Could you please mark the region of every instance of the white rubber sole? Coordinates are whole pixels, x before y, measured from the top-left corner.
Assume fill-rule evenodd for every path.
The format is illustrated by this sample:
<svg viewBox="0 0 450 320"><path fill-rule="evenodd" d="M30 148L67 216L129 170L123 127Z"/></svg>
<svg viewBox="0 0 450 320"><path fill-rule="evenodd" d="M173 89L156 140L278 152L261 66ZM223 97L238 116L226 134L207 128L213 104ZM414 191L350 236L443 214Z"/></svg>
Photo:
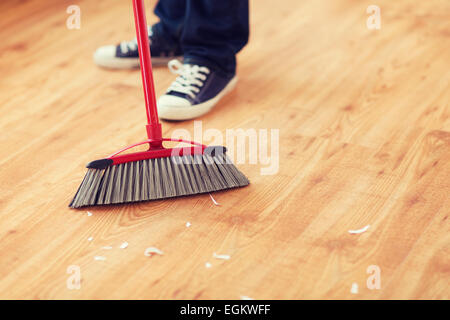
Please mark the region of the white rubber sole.
<svg viewBox="0 0 450 320"><path fill-rule="evenodd" d="M93 55L93 59L96 65L106 68L113 69L128 69L139 68L140 66L139 58L121 58L115 57L115 46L106 46L98 49ZM152 57L152 66L165 66L170 60L177 59L181 60L183 57Z"/></svg>
<svg viewBox="0 0 450 320"><path fill-rule="evenodd" d="M193 106L177 106L160 102L161 97L157 104L159 118L169 120L187 120L196 118L201 116L207 113L219 102L221 98L234 89L236 85L238 80L237 76L234 76L227 85L218 95L211 99L200 104Z"/></svg>

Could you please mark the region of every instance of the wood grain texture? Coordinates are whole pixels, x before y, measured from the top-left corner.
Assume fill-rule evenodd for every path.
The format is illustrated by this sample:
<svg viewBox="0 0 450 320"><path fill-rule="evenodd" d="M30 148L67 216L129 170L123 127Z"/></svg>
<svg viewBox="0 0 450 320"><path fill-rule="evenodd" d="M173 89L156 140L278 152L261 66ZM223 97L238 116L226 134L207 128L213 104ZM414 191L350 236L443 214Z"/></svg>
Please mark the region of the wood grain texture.
<svg viewBox="0 0 450 320"><path fill-rule="evenodd" d="M334 0L301 1L285 0L275 7L271 0L251 0L251 37L249 45L239 54L239 86L203 119L203 129L280 129L280 167L277 175L260 176L260 165L243 164L238 166L253 182L246 188L213 194L221 206L215 206L207 195L129 205L91 208L92 217L83 210L69 210L67 206L85 173L84 164L144 138L145 117L139 71L108 71L95 67L91 57L96 47L134 37L131 4L126 1L45 1L2 1L0 2L0 129L0 299L238 299L242 294L257 299L450 299L450 50L450 4L448 0L412 1L376 1L381 8L382 28L375 31L366 29L368 1ZM76 2L82 8L81 30L66 29L67 7ZM365 286L369 264L381 267L381 290L370 290ZM164 67L155 69L157 94L162 94L175 77ZM81 290L69 290L66 285L69 265L81 267ZM192 122L163 122L165 136L177 129L193 130ZM152 245L164 251L164 256L146 257L143 250ZM370 224L368 232L352 236L346 231ZM232 255L229 261L213 259L214 252ZM358 295L349 293L353 282L360 284ZM124 240L130 244L125 250L117 248ZM106 261L94 261L96 255L106 256ZM102 246L113 246L113 250L102 250Z"/></svg>

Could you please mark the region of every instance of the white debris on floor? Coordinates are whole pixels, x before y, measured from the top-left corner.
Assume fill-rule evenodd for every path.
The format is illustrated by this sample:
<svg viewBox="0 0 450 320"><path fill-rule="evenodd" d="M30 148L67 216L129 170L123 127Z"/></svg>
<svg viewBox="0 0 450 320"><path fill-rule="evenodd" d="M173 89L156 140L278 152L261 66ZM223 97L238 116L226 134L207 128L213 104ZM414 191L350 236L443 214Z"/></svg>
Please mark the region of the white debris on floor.
<svg viewBox="0 0 450 320"><path fill-rule="evenodd" d="M122 249L124 249L128 247L128 241L127 243L126 241L122 243L119 248Z"/></svg>
<svg viewBox="0 0 450 320"><path fill-rule="evenodd" d="M358 294L358 285L356 282L352 284L350 292L353 294Z"/></svg>
<svg viewBox="0 0 450 320"><path fill-rule="evenodd" d="M214 198L210 192L209 195L214 204L214 205L219 206L221 205L214 199Z"/></svg>
<svg viewBox="0 0 450 320"><path fill-rule="evenodd" d="M94 260L99 261L105 261L106 259L106 257L102 256L96 256L95 255Z"/></svg>
<svg viewBox="0 0 450 320"><path fill-rule="evenodd" d="M188 223L187 221L186 226L188 229L191 225L191 223L189 222Z"/></svg>
<svg viewBox="0 0 450 320"><path fill-rule="evenodd" d="M243 300L254 300L254 299L247 296L240 296L240 299Z"/></svg>
<svg viewBox="0 0 450 320"><path fill-rule="evenodd" d="M149 247L145 250L144 254L145 256L149 256L150 257L156 254L161 255L163 255L163 252L157 248L155 247Z"/></svg>
<svg viewBox="0 0 450 320"><path fill-rule="evenodd" d="M359 234L365 232L369 229L370 225L366 225L366 226L360 229L354 230L349 230L347 231L351 234Z"/></svg>
<svg viewBox="0 0 450 320"><path fill-rule="evenodd" d="M90 216L94 215L90 212L88 211L87 211L87 215Z"/></svg>
<svg viewBox="0 0 450 320"><path fill-rule="evenodd" d="M213 257L217 259L228 260L230 259L230 256L228 255L218 254L214 252Z"/></svg>
<svg viewBox="0 0 450 320"><path fill-rule="evenodd" d="M93 241L94 238L92 236L87 239L89 241Z"/></svg>
<svg viewBox="0 0 450 320"><path fill-rule="evenodd" d="M209 262L206 262L205 265L206 268L211 268L212 266L213 265Z"/></svg>
<svg viewBox="0 0 450 320"><path fill-rule="evenodd" d="M103 246L102 249L107 250L109 250L114 249L110 246Z"/></svg>

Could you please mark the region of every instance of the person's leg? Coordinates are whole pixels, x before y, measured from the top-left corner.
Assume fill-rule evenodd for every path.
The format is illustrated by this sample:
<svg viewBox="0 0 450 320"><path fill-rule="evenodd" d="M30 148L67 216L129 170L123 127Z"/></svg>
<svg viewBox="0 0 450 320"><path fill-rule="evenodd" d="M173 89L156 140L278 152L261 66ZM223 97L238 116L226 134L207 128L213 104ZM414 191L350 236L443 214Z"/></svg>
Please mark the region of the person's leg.
<svg viewBox="0 0 450 320"><path fill-rule="evenodd" d="M183 120L196 118L210 111L220 100L224 95L232 90L237 83L236 70L236 55L247 42L249 37L248 0L186 0L186 14L180 40L184 58L184 65L175 60L168 64L172 72L180 74L164 95L159 98L158 103L159 116L164 119L177 120Z"/></svg>
<svg viewBox="0 0 450 320"><path fill-rule="evenodd" d="M219 69L229 75L234 74L236 67L236 60L235 56L245 45L248 41L249 33L249 9L248 0L186 0L186 16L184 22L185 28L183 28L180 40L182 49L186 63L204 65Z"/></svg>
<svg viewBox="0 0 450 320"><path fill-rule="evenodd" d="M179 39L182 31L185 15L186 5L185 0L160 0L155 9L155 14L160 18L160 22L156 23L151 27L149 27L149 33L152 61L153 66L167 65L170 60L181 57L182 53ZM123 41L117 45L109 45L98 48L94 54L94 60L97 65L109 68L132 68L139 67L139 56L136 38L130 41Z"/></svg>
<svg viewBox="0 0 450 320"><path fill-rule="evenodd" d="M158 38L164 39L168 46L176 47L180 47L180 40L183 28L185 18L186 8L186 0L159 0L155 8L154 13L159 17L160 21L152 25L153 34Z"/></svg>

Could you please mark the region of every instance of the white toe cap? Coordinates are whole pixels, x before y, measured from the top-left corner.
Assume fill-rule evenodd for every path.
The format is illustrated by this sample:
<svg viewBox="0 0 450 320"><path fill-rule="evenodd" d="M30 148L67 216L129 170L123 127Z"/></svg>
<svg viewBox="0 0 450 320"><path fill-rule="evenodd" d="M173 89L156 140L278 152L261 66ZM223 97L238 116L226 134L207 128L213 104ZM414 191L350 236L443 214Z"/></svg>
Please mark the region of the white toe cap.
<svg viewBox="0 0 450 320"><path fill-rule="evenodd" d="M109 45L100 47L96 50L93 56L94 62L99 66L108 68L119 69L123 69L139 67L139 58L135 57L130 58L126 57L116 57L116 46L112 45Z"/></svg>
<svg viewBox="0 0 450 320"><path fill-rule="evenodd" d="M106 45L108 46L103 46L97 49L94 54L94 58L97 62L97 60L110 59L115 57L116 49L117 48L113 45Z"/></svg>
<svg viewBox="0 0 450 320"><path fill-rule="evenodd" d="M114 46L105 46L98 48L94 53L94 59L110 59L115 57L116 55L116 47Z"/></svg>
<svg viewBox="0 0 450 320"><path fill-rule="evenodd" d="M178 108L189 107L192 105L191 104L187 99L176 96L170 95L162 95L158 100L158 108L163 108L161 109L168 108Z"/></svg>
<svg viewBox="0 0 450 320"><path fill-rule="evenodd" d="M163 95L158 99L157 106L159 117L163 119L174 120L179 120L186 119L186 113L190 113L192 108L191 103L186 99L177 96L169 95Z"/></svg>

